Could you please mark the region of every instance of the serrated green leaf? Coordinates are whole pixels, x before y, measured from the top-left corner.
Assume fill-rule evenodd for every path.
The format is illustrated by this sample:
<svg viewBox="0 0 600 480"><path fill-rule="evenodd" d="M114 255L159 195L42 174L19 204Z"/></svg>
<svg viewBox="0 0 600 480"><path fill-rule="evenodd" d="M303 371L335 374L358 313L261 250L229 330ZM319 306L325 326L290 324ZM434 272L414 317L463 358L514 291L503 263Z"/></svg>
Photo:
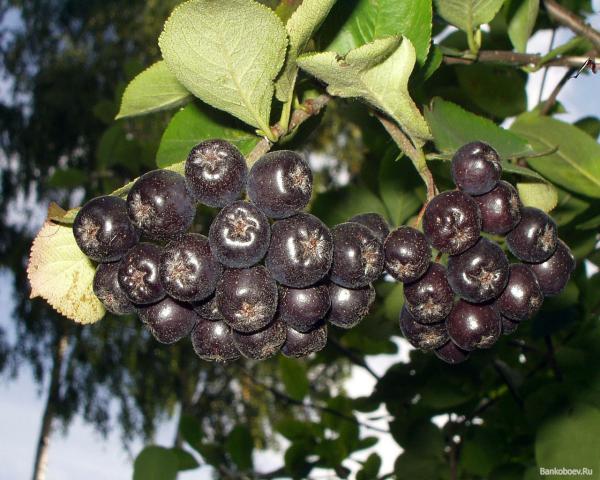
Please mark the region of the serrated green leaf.
<svg viewBox="0 0 600 480"><path fill-rule="evenodd" d="M423 63L427 57L431 40L432 6L430 0L359 0L333 40L327 49L335 51L340 54L345 54L350 50L384 37L398 35L402 35L410 39L415 49L418 62Z"/></svg>
<svg viewBox="0 0 600 480"><path fill-rule="evenodd" d="M136 458L134 464L133 480L176 480L178 469L179 464L177 455L169 449L156 446L148 446L141 451Z"/></svg>
<svg viewBox="0 0 600 480"><path fill-rule="evenodd" d="M48 205L47 219L55 223L66 225L72 225L76 216L80 209L80 207L74 208L67 211L67 210L62 209L59 205L54 202L50 202L49 207Z"/></svg>
<svg viewBox="0 0 600 480"><path fill-rule="evenodd" d="M203 105L190 104L176 114L172 119L163 134L156 157L157 166L164 168L186 160L191 149L200 142L204 140L217 138L226 140L232 143L246 156L258 142L260 138L250 132L226 126L226 118L221 114Z"/></svg>
<svg viewBox="0 0 600 480"><path fill-rule="evenodd" d="M302 400L309 390L309 385L306 368L299 360L287 358L283 356L279 358L279 365L281 377L287 393L291 397L297 400Z"/></svg>
<svg viewBox="0 0 600 480"><path fill-rule="evenodd" d="M298 66L296 62L298 57L303 51L310 39L326 17L336 0L304 0L288 20L285 27L288 33L289 41L289 46L285 66L283 71L276 83L276 95L279 100L283 101L287 101L293 91L298 70Z"/></svg>
<svg viewBox="0 0 600 480"><path fill-rule="evenodd" d="M314 76L328 84L327 90L332 95L346 98L351 97L359 97L390 115L411 138L414 144L419 146L431 137L427 125L420 112L408 93L408 80L414 66L416 57L414 48L408 39L400 37L388 37L367 44L352 50L342 57L333 52L302 55L298 61L299 66Z"/></svg>
<svg viewBox="0 0 600 480"><path fill-rule="evenodd" d="M434 137L434 141L439 151L452 154L463 145L470 142L480 140L489 144L495 148L503 159L514 157L532 151L530 147L526 141L513 133L498 126L490 120L467 111L455 104L436 97L425 111L425 115Z"/></svg>
<svg viewBox="0 0 600 480"><path fill-rule="evenodd" d="M252 468L252 462L253 440L248 429L245 426L237 425L229 434L225 443L226 449L234 463L242 470L248 470Z"/></svg>
<svg viewBox="0 0 600 480"><path fill-rule="evenodd" d="M218 2L210 0L189 0L176 8L166 22L158 42L164 59L176 78L191 92L209 105L229 113L248 124L260 129L266 134L270 134L269 121L271 104L274 91L274 80L283 64L287 42L285 28L275 13L270 9L251 0L230 0L226 2Z"/></svg>
<svg viewBox="0 0 600 480"><path fill-rule="evenodd" d="M517 3L514 13L509 20L508 27L508 34L511 41L517 52L525 52L528 40L531 35L537 19L539 8L539 0L514 0L513 3Z"/></svg>
<svg viewBox="0 0 600 480"><path fill-rule="evenodd" d="M123 95L121 105L116 119L146 114L178 106L192 98L190 93L177 79L169 69L163 60L154 64L135 77L128 85Z"/></svg>
<svg viewBox="0 0 600 480"><path fill-rule="evenodd" d="M555 208L558 202L558 194L555 188L550 183L517 183L517 187L522 203L526 206L535 207L544 211L549 212Z"/></svg>
<svg viewBox="0 0 600 480"><path fill-rule="evenodd" d="M489 22L495 17L505 0L435 0L437 12L442 18L465 32L474 31L481 25Z"/></svg>
<svg viewBox="0 0 600 480"><path fill-rule="evenodd" d="M536 150L543 151L558 148L554 153L538 158L530 158L526 161L534 169L553 182L569 190L596 198L600 198L600 145L584 132L574 126L553 118L531 114L519 116L509 129L527 140Z"/></svg>

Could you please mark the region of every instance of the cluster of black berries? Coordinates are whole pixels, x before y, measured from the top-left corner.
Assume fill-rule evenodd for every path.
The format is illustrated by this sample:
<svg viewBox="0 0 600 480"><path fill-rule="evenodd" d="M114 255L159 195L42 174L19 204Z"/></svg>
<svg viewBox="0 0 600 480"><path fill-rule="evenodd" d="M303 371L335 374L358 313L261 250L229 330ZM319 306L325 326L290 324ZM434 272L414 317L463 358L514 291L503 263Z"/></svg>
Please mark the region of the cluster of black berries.
<svg viewBox="0 0 600 480"><path fill-rule="evenodd" d="M133 185L126 200L113 196L98 197L85 204L76 217L73 228L77 244L88 257L99 263L94 280L94 292L110 312L118 315L136 313L160 343L173 343L191 334L194 349L202 359L228 362L242 356L262 360L281 350L285 356L301 357L324 348L327 338L327 322L346 329L355 326L367 314L375 296L371 283L381 275L384 264L383 241L390 231L382 218L375 215L359 216L330 230L323 222L313 215L301 212L309 202L312 191L312 173L304 159L293 151L277 151L265 154L248 171L244 157L233 145L221 140L208 140L192 148L185 166L185 177L168 170L156 170L143 175ZM220 208L209 229L208 236L187 232L193 224L197 203ZM239 200L245 189L249 200Z"/></svg>
<svg viewBox="0 0 600 480"><path fill-rule="evenodd" d="M452 158L452 174L457 190L440 193L428 203L423 216L423 233L413 228L404 226L392 231L384 243L386 270L396 279L404 283L405 304L400 315L400 327L406 339L417 348L434 351L437 356L448 363L460 363L468 358L469 352L479 348L490 348L502 335L514 332L520 322L533 316L541 307L544 297L561 293L576 265L570 249L557 237L557 225L544 211L522 205L517 191L512 185L500 179L502 170L500 159L496 151L483 142L473 142L461 147ZM508 249L521 263L510 263L502 248L489 238L481 237L481 232L496 236L504 236ZM431 246L439 252L438 259L448 253L447 267L436 261L431 263Z"/></svg>

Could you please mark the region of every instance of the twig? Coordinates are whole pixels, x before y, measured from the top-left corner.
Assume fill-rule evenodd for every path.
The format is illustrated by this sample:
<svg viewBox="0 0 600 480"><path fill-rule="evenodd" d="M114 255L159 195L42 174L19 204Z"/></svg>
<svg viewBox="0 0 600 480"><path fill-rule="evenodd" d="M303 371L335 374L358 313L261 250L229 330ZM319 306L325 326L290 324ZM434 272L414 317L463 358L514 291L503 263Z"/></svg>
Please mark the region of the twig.
<svg viewBox="0 0 600 480"><path fill-rule="evenodd" d="M548 71L548 67L545 67L544 69L538 97L538 104L541 103L543 97L543 93L545 85L547 78ZM552 32L548 49L548 51L551 51L553 47L556 35L556 29L553 29Z"/></svg>
<svg viewBox="0 0 600 480"><path fill-rule="evenodd" d="M502 379L508 388L515 401L522 410L524 406L523 400L518 392L516 387L512 381L512 380L506 373L504 368L505 366L500 360L496 358L493 362L495 369Z"/></svg>
<svg viewBox="0 0 600 480"><path fill-rule="evenodd" d="M569 79L573 76L577 69L575 68L569 68L555 87L552 92L548 98L544 103L540 111L540 115L547 115L555 104L558 96L560 92Z"/></svg>
<svg viewBox="0 0 600 480"><path fill-rule="evenodd" d="M365 360L358 355L353 351L342 345L337 339L333 337L329 337L329 343L341 352L354 364L363 368L372 375L375 380L379 381L380 377L371 368L366 362Z"/></svg>
<svg viewBox="0 0 600 480"><path fill-rule="evenodd" d="M543 66L554 67L579 67L585 63L589 57L583 56L563 56L548 61L541 64L543 57L541 54L532 54L501 50L483 50L475 57L471 55L462 56L444 55L443 61L447 64L491 63L510 66L517 66L539 68ZM600 58L596 57L591 59L598 62Z"/></svg>
<svg viewBox="0 0 600 480"><path fill-rule="evenodd" d="M548 361L552 369L557 380L561 382L563 378L562 373L559 367L556 359L554 346L550 335L545 335L545 341L548 353Z"/></svg>
<svg viewBox="0 0 600 480"><path fill-rule="evenodd" d="M588 39L593 44L596 51L600 53L600 32L593 28L580 17L571 11L561 5L554 0L544 0L544 4L550 17L560 24L568 28L575 33Z"/></svg>

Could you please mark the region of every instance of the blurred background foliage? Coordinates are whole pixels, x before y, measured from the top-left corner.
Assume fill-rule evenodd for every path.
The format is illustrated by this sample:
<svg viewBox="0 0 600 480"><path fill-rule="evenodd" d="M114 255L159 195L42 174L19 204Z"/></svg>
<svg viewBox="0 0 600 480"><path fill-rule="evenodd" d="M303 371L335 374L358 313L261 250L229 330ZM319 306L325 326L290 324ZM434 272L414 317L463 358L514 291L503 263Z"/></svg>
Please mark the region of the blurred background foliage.
<svg viewBox="0 0 600 480"><path fill-rule="evenodd" d="M136 460L136 478L173 478L181 471L209 463L218 478L306 478L314 468L323 468L342 478L357 470L356 478L490 479L537 478L538 466L590 467L600 479L600 299L600 275L587 276L583 259L600 266L597 231L600 224L599 196L583 195L577 185L558 182L558 205L553 213L560 226L560 235L574 249L579 266L566 292L544 304L542 312L510 338L504 338L490 351L476 353L465 365L447 366L433 356L412 350L408 363L399 360L381 378L367 367L365 356L398 352L397 318L402 305L401 286L379 281L377 302L368 318L351 332L331 328L328 348L304 362L279 357L260 363L244 361L222 367L197 360L188 341L167 348L156 343L135 318L108 318L84 328L63 319L40 300L30 301L24 267L40 213L51 200L67 208L114 189L155 166L156 152L173 112L114 122L124 88L135 75L161 57L155 41L176 0L47 0L0 0L0 67L5 92L0 101L0 264L11 280L17 305L12 313L14 335L0 334L0 369L9 378L16 378L23 368L31 368L39 385L48 385L39 445L49 442L52 429L80 415L103 433L117 427L125 448L140 437L150 442L159 423L178 414L180 430L172 445L147 447ZM357 213L373 211L383 214L394 226L410 222L425 200L425 187L406 158L402 158L386 132L361 102L337 99L319 117L307 122L282 148L294 148L309 154L317 174L311 210L331 226ZM446 128L495 134L494 125L527 111L526 70L494 64L443 62L434 49L428 62L439 62L432 76L426 62L412 76L411 91L418 103L429 106L428 121L441 124L428 153L443 153L457 147L441 139ZM355 453L376 445L372 423L383 415L393 440L404 449L392 472L380 471L381 459L376 447L365 461L351 461ZM512 10L528 0L511 0L493 20L481 43L485 50L512 50L507 30ZM370 396L352 399L342 387L353 367L369 369L377 384ZM252 462L252 450L282 447L282 468L267 473ZM315 42L327 45L327 37L357 2L339 2ZM450 188L448 163L432 158L430 165L440 189ZM466 50L466 35L456 30L438 42L445 49ZM263 1L284 18L291 14L299 0ZM574 124L596 141L600 129L600 119L589 117ZM566 0L558 2L583 17L592 10L588 0ZM542 7L532 31L558 27ZM197 229L204 232L213 212L200 210ZM543 165L515 156L515 163L544 173ZM433 35L441 33L448 24L434 14ZM569 52L582 55L592 49L584 39ZM319 86L305 77L299 87L308 93ZM441 97L479 116L475 120L462 110L433 97ZM442 428L430 421L437 416L447 419ZM548 114L562 112L557 102ZM196 108L211 111L197 101Z"/></svg>

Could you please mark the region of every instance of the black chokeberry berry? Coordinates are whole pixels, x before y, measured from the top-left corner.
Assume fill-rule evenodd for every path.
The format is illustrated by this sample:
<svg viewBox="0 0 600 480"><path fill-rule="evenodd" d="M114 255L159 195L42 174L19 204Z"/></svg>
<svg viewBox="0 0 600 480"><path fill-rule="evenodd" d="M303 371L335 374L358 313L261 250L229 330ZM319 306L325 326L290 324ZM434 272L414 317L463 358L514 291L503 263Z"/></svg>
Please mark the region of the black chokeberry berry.
<svg viewBox="0 0 600 480"><path fill-rule="evenodd" d="M405 226L401 226L390 233L385 240L384 247L386 271L396 279L402 282L413 282L423 275L429 266L431 257L431 249L423 233L411 227Z"/></svg>
<svg viewBox="0 0 600 480"><path fill-rule="evenodd" d="M513 254L521 260L528 262L542 262L548 259L554 252L556 248L558 240L557 233L557 227L554 221L543 211L533 207L525 207L521 209L521 217L520 221L517 225L506 237L508 247Z"/></svg>
<svg viewBox="0 0 600 480"><path fill-rule="evenodd" d="M482 225L482 231L492 234L503 235L507 233L517 225L521 217L521 202L517 190L510 183L503 181L499 181L495 188L485 194L473 197L479 208Z"/></svg>
<svg viewBox="0 0 600 480"><path fill-rule="evenodd" d="M188 192L184 178L176 172L167 170L154 170L143 175L135 182L127 196L127 207L129 218L150 240L165 241L179 236L187 231L192 224L195 214L195 206L191 194Z"/></svg>
<svg viewBox="0 0 600 480"><path fill-rule="evenodd" d="M446 269L442 264L432 262L424 275L414 282L408 283L404 285L404 293L406 301L406 307L418 322L425 324L437 323L445 319L453 307L454 294L447 280Z"/></svg>
<svg viewBox="0 0 600 480"><path fill-rule="evenodd" d="M566 286L575 267L575 259L571 251L560 239L553 255L544 262L535 264L529 264L537 279L544 296L552 296L560 294Z"/></svg>
<svg viewBox="0 0 600 480"><path fill-rule="evenodd" d="M199 302L192 302L192 306L196 312L201 318L214 321L220 320L224 320L224 318L220 312L217 303L216 299L216 295L213 293L209 298Z"/></svg>
<svg viewBox="0 0 600 480"><path fill-rule="evenodd" d="M302 333L289 326L287 328L286 340L281 348L281 352L287 357L298 358L306 357L312 353L318 352L324 348L327 342L327 324L321 323L309 331Z"/></svg>
<svg viewBox="0 0 600 480"><path fill-rule="evenodd" d="M276 318L261 330L250 333L244 333L234 330L233 335L234 343L242 355L247 358L257 360L263 360L275 355L279 350L286 340L287 328L280 319Z"/></svg>
<svg viewBox="0 0 600 480"><path fill-rule="evenodd" d="M448 281L454 292L466 300L473 303L480 303L497 298L505 288L509 277L509 262L504 252L496 243L485 238L481 238L476 244L461 254L450 257L448 261Z"/></svg>
<svg viewBox="0 0 600 480"><path fill-rule="evenodd" d="M229 362L240 358L240 353L234 343L232 330L224 321L211 321L200 317L198 324L194 329L191 336L192 345L195 352L201 359L209 361L222 362Z"/></svg>
<svg viewBox="0 0 600 480"><path fill-rule="evenodd" d="M476 243L480 236L481 228L481 222L479 210L476 203L471 197L460 191L448 191L440 194L433 198L426 207L423 218L423 225L424 233L431 245L439 251L453 255L463 252Z"/></svg>
<svg viewBox="0 0 600 480"><path fill-rule="evenodd" d="M119 262L99 264L96 270L93 281L93 290L95 295L102 303L108 311L116 315L126 315L134 312L135 308L128 298L118 281Z"/></svg>
<svg viewBox="0 0 600 480"><path fill-rule="evenodd" d="M278 219L287 217L305 208L310 199L312 191L312 173L308 164L300 155L292 151L282 150L267 153L256 162L250 170L248 178L247 191L249 198L269 217Z"/></svg>
<svg viewBox="0 0 600 480"><path fill-rule="evenodd" d="M227 324L237 331L242 332L254 332L268 325L273 318L276 310L278 293L276 283L267 269L263 266L255 266L247 269L231 269L225 270L216 288L216 295L217 305Z"/></svg>
<svg viewBox="0 0 600 480"><path fill-rule="evenodd" d="M245 268L256 264L263 258L269 246L271 231L268 219L262 211L252 203L244 201L236 201L222 209L215 218L210 226L209 237L211 248L214 255L221 263L231 268Z"/></svg>
<svg viewBox="0 0 600 480"><path fill-rule="evenodd" d="M227 141L218 139L204 141L194 147L190 152L185 164L185 177L189 190L197 201L212 207L224 207L240 197L246 182L248 169L244 157L236 147Z"/></svg>
<svg viewBox="0 0 600 480"><path fill-rule="evenodd" d="M154 244L142 242L133 247L125 254L120 263L118 274L119 283L123 290L131 301L136 304L148 304L156 302L162 299L166 293L160 281L160 276L159 272L162 249Z"/></svg>
<svg viewBox="0 0 600 480"><path fill-rule="evenodd" d="M281 319L289 326L300 332L306 332L310 330L325 316L329 309L331 304L329 289L327 285L322 284L306 288L300 289L284 287L280 288L278 313Z"/></svg>
<svg viewBox="0 0 600 480"><path fill-rule="evenodd" d="M321 280L329 271L333 256L333 242L331 232L323 222L313 215L305 213L301 213L291 217L277 221L272 226L271 242L265 260L265 264L277 281L284 285L297 288L309 286Z"/></svg>
<svg viewBox="0 0 600 480"><path fill-rule="evenodd" d="M458 364L463 362L467 360L470 356L470 352L464 350L459 347L451 340L439 348L434 351L435 355L440 359L447 363L452 364Z"/></svg>
<svg viewBox="0 0 600 480"><path fill-rule="evenodd" d="M188 304L181 303L169 297L166 297L159 302L150 305L146 305L138 307L138 313L139 317L146 325L156 340L165 344L171 344L176 342L189 335L192 330L199 320L199 317Z"/></svg>
<svg viewBox="0 0 600 480"><path fill-rule="evenodd" d="M167 294L176 299L189 302L204 300L214 292L217 283L222 273L222 267L214 258L211 252L208 239L203 235L192 233L184 234L180 239L169 242L162 252L160 260L160 281Z"/></svg>
<svg viewBox="0 0 600 480"><path fill-rule="evenodd" d="M418 322L413 316L408 309L404 305L400 315L400 329L405 339L414 347L424 350L432 350L440 347L449 341L449 337L444 322L426 325Z"/></svg>
<svg viewBox="0 0 600 480"><path fill-rule="evenodd" d="M446 324L449 335L453 342L462 349L469 351L479 348L489 348L498 340L501 333L501 323L500 315L494 307L488 304L475 304L469 303L463 300L459 300L455 305L446 320Z"/></svg>
<svg viewBox="0 0 600 480"><path fill-rule="evenodd" d="M340 286L334 283L330 283L329 288L331 303L331 307L326 317L327 321L336 326L347 329L352 328L360 323L368 314L371 306L375 299L375 291L372 285L368 285L364 287L356 289L351 289Z"/></svg>
<svg viewBox="0 0 600 480"><path fill-rule="evenodd" d="M514 321L501 314L502 330L502 334L505 335L509 335L513 333L518 329L519 323L518 321Z"/></svg>
<svg viewBox="0 0 600 480"><path fill-rule="evenodd" d="M375 280L381 275L384 264L384 254L382 245L370 229L360 224L349 222L336 225L332 230L334 248L333 253L333 260L330 273L331 280L339 285L349 288L358 288L366 286Z"/></svg>
<svg viewBox="0 0 600 480"><path fill-rule="evenodd" d="M513 321L519 322L530 318L537 313L543 302L543 295L537 279L531 268L523 264L511 264L508 282L506 287L496 302L496 306L499 312L504 316Z"/></svg>
<svg viewBox="0 0 600 480"><path fill-rule="evenodd" d="M127 216L126 202L121 198L113 196L101 196L87 202L76 215L73 225L73 234L79 247L85 255L97 262L110 262L119 260L125 253L139 241L139 234Z"/></svg>
<svg viewBox="0 0 600 480"><path fill-rule="evenodd" d="M471 195L478 195L486 193L493 189L501 176L502 170L501 161L497 152L489 145L482 142L472 142L461 147L455 154L452 160L452 176L455 184L458 188Z"/></svg>
<svg viewBox="0 0 600 480"><path fill-rule="evenodd" d="M359 214L350 218L348 221L358 223L363 225L370 229L375 235L379 241L383 244L390 232L390 228L386 220L379 213L369 213Z"/></svg>

